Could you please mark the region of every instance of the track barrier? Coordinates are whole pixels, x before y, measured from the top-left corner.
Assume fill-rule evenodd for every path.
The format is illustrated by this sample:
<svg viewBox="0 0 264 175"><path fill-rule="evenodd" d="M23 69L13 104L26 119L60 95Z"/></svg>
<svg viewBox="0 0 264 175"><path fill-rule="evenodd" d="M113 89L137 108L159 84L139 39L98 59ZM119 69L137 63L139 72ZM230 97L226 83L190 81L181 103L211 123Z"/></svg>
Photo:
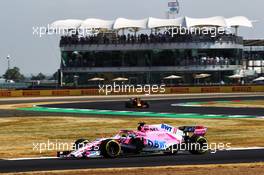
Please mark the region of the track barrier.
<svg viewBox="0 0 264 175"><path fill-rule="evenodd" d="M58 89L56 90L0 90L0 98L3 97L31 97L52 96L91 96L106 95L98 90L100 89ZM203 93L229 93L250 92L264 92L264 86L258 85L254 86L212 86L190 87L166 87L164 93L159 93L162 94L182 94ZM145 94L143 93L137 93L121 92L115 93L117 92L113 92L109 95L134 95ZM156 92L150 94L160 94Z"/></svg>

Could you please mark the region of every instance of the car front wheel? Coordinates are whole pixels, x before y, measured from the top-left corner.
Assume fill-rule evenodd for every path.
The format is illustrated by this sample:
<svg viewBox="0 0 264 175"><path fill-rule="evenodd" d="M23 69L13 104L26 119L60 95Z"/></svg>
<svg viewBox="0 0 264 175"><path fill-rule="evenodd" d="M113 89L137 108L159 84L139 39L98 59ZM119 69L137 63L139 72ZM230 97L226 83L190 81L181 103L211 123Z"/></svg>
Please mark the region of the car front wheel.
<svg viewBox="0 0 264 175"><path fill-rule="evenodd" d="M121 147L119 143L117 141L108 139L109 140L106 140L102 141L102 142L100 146L101 155L106 158L115 158L119 156L121 151Z"/></svg>

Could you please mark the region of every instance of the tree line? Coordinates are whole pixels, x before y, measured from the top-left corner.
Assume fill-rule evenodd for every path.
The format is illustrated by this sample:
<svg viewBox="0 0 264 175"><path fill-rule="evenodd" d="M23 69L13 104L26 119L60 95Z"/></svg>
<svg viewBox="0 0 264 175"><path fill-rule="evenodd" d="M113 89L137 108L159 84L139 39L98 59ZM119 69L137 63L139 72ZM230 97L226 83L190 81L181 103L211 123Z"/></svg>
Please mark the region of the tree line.
<svg viewBox="0 0 264 175"><path fill-rule="evenodd" d="M38 73L37 75L31 75L31 77L27 78L23 75L18 67L13 67L15 68L8 69L2 77L7 80L12 80L16 82L21 82L27 79L34 80L43 80L47 79L52 80L50 79L54 80L57 80L57 72L56 72L51 76L53 77L48 77L42 73Z"/></svg>

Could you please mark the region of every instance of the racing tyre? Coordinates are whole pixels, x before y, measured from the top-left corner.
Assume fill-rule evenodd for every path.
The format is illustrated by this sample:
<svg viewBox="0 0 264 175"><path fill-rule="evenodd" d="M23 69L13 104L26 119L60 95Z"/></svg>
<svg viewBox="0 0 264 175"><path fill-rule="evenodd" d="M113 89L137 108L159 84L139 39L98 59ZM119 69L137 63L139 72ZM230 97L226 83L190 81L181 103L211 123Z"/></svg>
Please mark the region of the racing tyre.
<svg viewBox="0 0 264 175"><path fill-rule="evenodd" d="M206 138L201 136L194 136L196 137L192 137L190 141L189 152L192 154L203 154L207 153L208 149L208 142Z"/></svg>
<svg viewBox="0 0 264 175"><path fill-rule="evenodd" d="M90 142L86 139L79 139L77 140L76 140L73 146L73 150L75 150L79 149L83 147L88 143Z"/></svg>
<svg viewBox="0 0 264 175"><path fill-rule="evenodd" d="M145 102L142 106L144 107L142 108L149 108L149 104Z"/></svg>
<svg viewBox="0 0 264 175"><path fill-rule="evenodd" d="M101 155L106 158L115 158L119 156L121 151L121 147L119 143L117 141L113 140L106 140L102 141L102 142L100 146Z"/></svg>

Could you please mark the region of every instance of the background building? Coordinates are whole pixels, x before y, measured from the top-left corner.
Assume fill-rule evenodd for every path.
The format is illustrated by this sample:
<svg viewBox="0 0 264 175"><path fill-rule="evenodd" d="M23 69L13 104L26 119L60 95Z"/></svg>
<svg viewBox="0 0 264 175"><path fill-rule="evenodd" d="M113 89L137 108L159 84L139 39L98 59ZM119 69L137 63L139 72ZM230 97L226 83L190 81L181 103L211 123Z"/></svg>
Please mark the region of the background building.
<svg viewBox="0 0 264 175"><path fill-rule="evenodd" d="M230 81L228 77L238 71L243 69L243 63L244 59L243 52L244 46L242 37L238 36L238 27L242 26L247 27L252 27L252 23L247 18L243 17L223 18L225 17L219 17L204 18L200 19L196 18L181 17L176 19L166 19L148 18L140 20L135 20L119 18L114 21L109 21L98 19L88 19L83 21L77 20L72 20L56 21L51 25L55 28L63 28L69 30L76 28L80 29L89 28L94 30L90 33L97 32L97 34L91 34L87 36L80 35L80 33L68 36L63 36L60 41L61 57L61 69L62 81L67 84L92 85L88 80L97 77L103 78L105 82L111 82L114 78L119 77L127 78L130 84L159 84L165 82L164 77L171 75L178 75L183 77L176 82L182 84L208 83L217 84ZM209 78L205 79L196 79L196 74L207 74ZM226 31L220 34L213 31L224 27ZM187 29L186 33L179 33L183 28ZM204 33L203 30L210 30L212 33ZM192 28L195 28L195 32L190 33Z"/></svg>
<svg viewBox="0 0 264 175"><path fill-rule="evenodd" d="M254 70L257 74L264 75L264 40L245 40L244 43L244 56L247 61L247 69L252 70Z"/></svg>

